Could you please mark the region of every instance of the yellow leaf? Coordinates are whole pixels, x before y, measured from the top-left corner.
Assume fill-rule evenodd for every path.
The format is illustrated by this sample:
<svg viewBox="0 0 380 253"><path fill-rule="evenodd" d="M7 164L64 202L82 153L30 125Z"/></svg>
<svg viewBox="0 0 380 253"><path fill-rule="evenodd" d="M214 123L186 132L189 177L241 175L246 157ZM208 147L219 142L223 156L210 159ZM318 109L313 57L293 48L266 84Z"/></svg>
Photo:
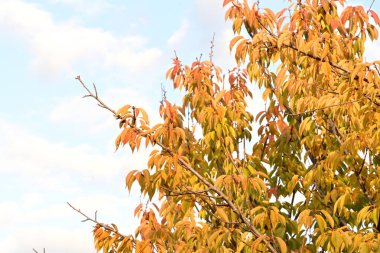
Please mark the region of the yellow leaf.
<svg viewBox="0 0 380 253"><path fill-rule="evenodd" d="M260 236L255 240L254 241L252 245L252 252L256 252L257 247L259 246L261 242L267 238L267 236L266 235L262 235Z"/></svg>
<svg viewBox="0 0 380 253"><path fill-rule="evenodd" d="M280 247L281 253L285 253L287 252L287 248L286 244L283 240L282 238L278 237L276 237L276 239Z"/></svg>
<svg viewBox="0 0 380 253"><path fill-rule="evenodd" d="M116 112L116 116L120 115L124 115L127 114L127 113L131 107L130 105L126 105L122 107Z"/></svg>
<svg viewBox="0 0 380 253"><path fill-rule="evenodd" d="M115 141L115 145L116 151L119 147L121 142L121 134L119 134L116 139Z"/></svg>
<svg viewBox="0 0 380 253"><path fill-rule="evenodd" d="M148 115L144 109L140 108L138 108L142 114L142 117L146 124L149 124L149 119Z"/></svg>
<svg viewBox="0 0 380 253"><path fill-rule="evenodd" d="M230 46L230 52L232 49L238 41L244 38L244 37L240 35L235 37L231 40L230 44L229 48Z"/></svg>
<svg viewBox="0 0 380 253"><path fill-rule="evenodd" d="M334 205L334 212L335 214L338 210L338 213L341 213L342 209L343 210L345 202L346 196L346 194L345 194L341 196L340 196Z"/></svg>
<svg viewBox="0 0 380 253"><path fill-rule="evenodd" d="M316 216L315 214L315 216L318 226L322 233L324 232L327 226L326 222L324 221L323 217L317 214Z"/></svg>
<svg viewBox="0 0 380 253"><path fill-rule="evenodd" d="M281 87L283 83L286 78L286 75L285 75L287 71L287 68L286 67L282 67L278 74L277 73L276 82L275 80L276 87Z"/></svg>
<svg viewBox="0 0 380 253"><path fill-rule="evenodd" d="M334 226L334 221L331 215L325 210L320 210L321 212L325 217L329 223L332 229Z"/></svg>
<svg viewBox="0 0 380 253"><path fill-rule="evenodd" d="M294 175L290 181L289 182L287 186L288 191L291 192L293 191L295 187L298 183L298 181L299 175Z"/></svg>
<svg viewBox="0 0 380 253"><path fill-rule="evenodd" d="M217 206L216 210L216 213L221 217L223 221L228 222L229 220L227 215L223 209L222 208L218 208Z"/></svg>

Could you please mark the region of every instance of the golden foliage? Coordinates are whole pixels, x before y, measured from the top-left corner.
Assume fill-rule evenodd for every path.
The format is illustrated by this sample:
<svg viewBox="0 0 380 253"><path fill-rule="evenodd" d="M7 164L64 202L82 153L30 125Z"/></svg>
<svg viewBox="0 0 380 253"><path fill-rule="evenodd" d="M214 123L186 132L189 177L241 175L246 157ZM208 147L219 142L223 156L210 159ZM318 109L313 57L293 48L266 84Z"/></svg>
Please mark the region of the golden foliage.
<svg viewBox="0 0 380 253"><path fill-rule="evenodd" d="M176 57L166 75L173 83L174 88L182 90L184 99L181 105L175 105L166 100L161 105L159 112L163 122L151 127L147 115L143 109L127 105L118 110L115 115L120 121L121 132L116 141L116 148L126 144L134 151L139 151L141 142L156 147L148 161L148 169L130 172L126 178L127 189L135 182L139 184L142 194L148 195L150 200L158 193L160 207L152 203L146 206L139 205L134 213L142 220L134 236L123 237L98 225L94 228L95 248L107 252L319 252L380 252L379 218L380 207L380 91L380 61L364 62L365 41L378 39L379 16L372 10L365 11L362 6L345 6L344 0L316 0L296 1L276 14L271 9L259 7L257 2L251 5L245 0L224 0L226 18L232 21L232 28L236 35L230 42L238 66L229 71L224 79L221 69L211 61L198 61L186 66ZM251 98L254 84L263 92L262 97L267 103L266 109L253 117L246 102ZM337 10L337 3L345 7L340 15ZM257 136L253 129L254 123L258 126ZM193 128L185 121L195 122Z"/></svg>

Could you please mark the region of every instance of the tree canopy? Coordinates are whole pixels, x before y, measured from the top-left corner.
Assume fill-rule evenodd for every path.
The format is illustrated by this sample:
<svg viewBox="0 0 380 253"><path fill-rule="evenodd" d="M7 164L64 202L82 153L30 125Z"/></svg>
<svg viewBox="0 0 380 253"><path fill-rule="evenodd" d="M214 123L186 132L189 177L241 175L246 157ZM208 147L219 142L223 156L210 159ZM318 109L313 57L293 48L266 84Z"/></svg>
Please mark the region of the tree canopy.
<svg viewBox="0 0 380 253"><path fill-rule="evenodd" d="M212 59L197 60L187 66L176 56L166 76L183 95L181 104L174 104L166 99L162 101L159 112L163 122L151 127L146 111L133 105L126 105L118 110L111 109L86 87L88 94L98 100L101 106L111 111L119 122L121 131L116 140L116 147L125 145L137 153L144 145L154 147L145 169L131 171L124 180L129 191L133 184L138 184L142 193L151 200L145 205L139 204L134 211L141 221L133 235L122 235L115 224L106 225L95 220L94 237L96 250L106 252L305 252L380 252L380 207L380 61L366 62L364 58L366 40L377 40L380 20L374 10L356 6L346 6L345 0L307 0L289 1L290 6L276 13L258 1L251 4L244 0L225 0L226 19L231 20L235 35L230 44L237 66L224 73ZM266 101L266 109L253 116L248 103L249 99ZM263 92L259 95L253 91L255 85ZM338 13L338 5L343 7Z"/></svg>

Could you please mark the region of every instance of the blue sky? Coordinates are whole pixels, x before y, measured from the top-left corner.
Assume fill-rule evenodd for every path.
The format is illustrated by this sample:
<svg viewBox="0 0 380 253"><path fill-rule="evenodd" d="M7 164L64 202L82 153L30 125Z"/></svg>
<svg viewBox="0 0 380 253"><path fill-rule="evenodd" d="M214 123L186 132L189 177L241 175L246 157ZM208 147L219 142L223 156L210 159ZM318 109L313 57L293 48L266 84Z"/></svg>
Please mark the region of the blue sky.
<svg viewBox="0 0 380 253"><path fill-rule="evenodd" d="M47 252L64 253L94 252L91 234L92 224L80 222L81 218L66 205L67 200L89 214L98 209L98 217L104 222L115 222L123 232L131 232L136 221L132 219L134 206L139 203L139 195L136 189L130 194L125 190L124 179L129 170L143 168L149 151L133 155L126 149L114 152L114 140L118 132L117 124L108 112L97 107L95 101L80 98L85 92L74 79L79 74L87 84L95 82L102 97L114 109L127 103L142 107L157 121L157 109L161 98L160 83L164 84L169 91L168 97L175 99L178 94L170 90L170 84L165 79L165 72L171 65L174 49L186 64L202 53L204 58L208 56L210 41L215 31L215 62L224 67L233 65L227 46L231 37L230 24L225 23L222 1L214 0L181 1L177 0L154 1L88 0L0 0L0 62L1 76L0 111L0 222L0 244L3 252L14 253L32 252L32 248L42 251L45 246ZM380 47L377 41L374 45L368 45L368 59L379 58ZM260 3L271 8L279 9L283 2L271 0ZM373 10L380 11L380 3L375 2ZM371 1L361 2L368 6Z"/></svg>

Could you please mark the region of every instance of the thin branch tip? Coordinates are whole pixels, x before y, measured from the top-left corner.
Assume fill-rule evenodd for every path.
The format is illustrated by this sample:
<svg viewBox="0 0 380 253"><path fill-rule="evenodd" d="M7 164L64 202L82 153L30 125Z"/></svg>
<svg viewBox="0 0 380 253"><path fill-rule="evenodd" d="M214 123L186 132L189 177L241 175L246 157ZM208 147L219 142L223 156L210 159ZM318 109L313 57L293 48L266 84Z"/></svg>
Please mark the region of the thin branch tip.
<svg viewBox="0 0 380 253"><path fill-rule="evenodd" d="M107 106L103 101L99 98L97 89L95 84L93 82L93 91L94 89L93 93L82 80L79 75L75 78L75 79L79 81L82 86L87 92L89 94L84 95L83 98L90 97L95 98L93 99L97 100L99 106L110 111L111 112L115 115L116 113L116 111Z"/></svg>

